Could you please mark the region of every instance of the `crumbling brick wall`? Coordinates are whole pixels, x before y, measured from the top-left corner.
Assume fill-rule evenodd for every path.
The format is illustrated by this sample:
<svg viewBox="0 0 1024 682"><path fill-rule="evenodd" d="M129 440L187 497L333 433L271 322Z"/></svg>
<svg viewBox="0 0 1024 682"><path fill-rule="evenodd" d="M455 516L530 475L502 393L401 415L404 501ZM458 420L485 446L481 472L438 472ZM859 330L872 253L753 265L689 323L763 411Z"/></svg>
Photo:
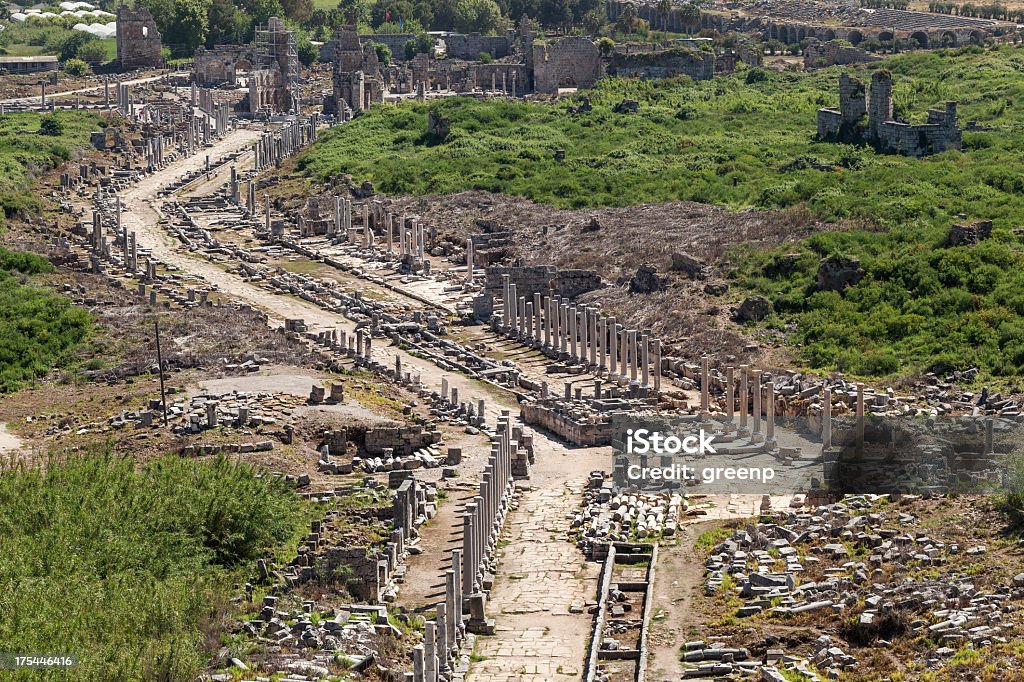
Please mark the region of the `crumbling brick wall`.
<svg viewBox="0 0 1024 682"><path fill-rule="evenodd" d="M118 63L122 69L147 68L160 67L163 63L161 37L155 21L148 8L142 7L133 9L123 4L118 7L116 19L116 42Z"/></svg>
<svg viewBox="0 0 1024 682"><path fill-rule="evenodd" d="M592 41L586 38L573 36L548 44L539 44L535 42L532 47L532 62L535 92L554 93L563 88L591 89L604 72L598 48Z"/></svg>
<svg viewBox="0 0 1024 682"><path fill-rule="evenodd" d="M452 58L476 60L482 52L489 54L496 59L511 55L513 40L508 36L485 36L477 33L469 34L450 34L443 37L447 56Z"/></svg>
<svg viewBox="0 0 1024 682"><path fill-rule="evenodd" d="M631 78L646 79L668 78L684 75L694 80L705 80L713 78L715 67L715 57L712 53L701 50L691 50L683 48L675 48L667 50L627 54L615 53L608 68L609 75Z"/></svg>

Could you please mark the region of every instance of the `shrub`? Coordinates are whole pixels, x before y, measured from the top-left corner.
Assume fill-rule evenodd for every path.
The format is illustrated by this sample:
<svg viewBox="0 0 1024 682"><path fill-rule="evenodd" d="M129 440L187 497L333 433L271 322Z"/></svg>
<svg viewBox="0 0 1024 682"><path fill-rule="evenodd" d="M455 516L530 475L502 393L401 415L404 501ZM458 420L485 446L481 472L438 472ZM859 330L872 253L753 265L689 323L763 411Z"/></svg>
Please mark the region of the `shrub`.
<svg viewBox="0 0 1024 682"><path fill-rule="evenodd" d="M88 63L82 59L74 58L65 62L63 69L65 73L71 76L84 76L92 73L92 70ZM55 134L62 134L62 128L61 131Z"/></svg>

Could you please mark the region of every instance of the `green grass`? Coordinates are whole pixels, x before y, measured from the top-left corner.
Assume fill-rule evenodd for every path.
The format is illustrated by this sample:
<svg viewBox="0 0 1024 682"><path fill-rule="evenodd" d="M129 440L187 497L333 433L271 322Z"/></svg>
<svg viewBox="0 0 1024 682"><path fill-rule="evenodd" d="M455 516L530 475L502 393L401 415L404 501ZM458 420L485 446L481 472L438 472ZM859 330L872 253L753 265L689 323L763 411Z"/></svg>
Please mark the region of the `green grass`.
<svg viewBox="0 0 1024 682"><path fill-rule="evenodd" d="M924 121L927 108L958 99L961 121L974 120L995 130L964 133L965 150L919 159L879 154L867 147L815 141L816 109L838 104L838 67L810 73L770 73L765 79L747 84L744 73L697 83L684 79L641 82L607 79L589 93L594 111L573 117L565 100L553 105L452 99L434 103L380 107L328 133L300 158L300 168L320 181L343 172L370 179L386 194L446 193L470 189L509 193L565 208L613 206L682 199L741 208L802 208L818 219L858 229L819 235L778 252L740 253L730 274L739 292L758 292L772 299L779 314L764 323L778 329L795 322L797 332L789 337L801 365L871 377L981 366L983 378L1019 376L1024 370L1024 287L1021 238L1013 231L1024 223L1024 108L1024 48L1004 46L993 50L971 48L900 55L868 67L893 71L896 108L913 122ZM859 257L868 275L843 295L815 290L814 274L820 257L836 253ZM960 215L994 221L993 240L979 248L943 248L947 232ZM426 137L427 113L431 107L450 117L453 133L442 143ZM636 116L614 114L610 109L625 97L641 102ZM554 160L555 150L566 150L564 162Z"/></svg>
<svg viewBox="0 0 1024 682"><path fill-rule="evenodd" d="M71 654L79 657L81 663L71 672L13 675L4 679L140 680L194 680L219 642L216 624L232 610L233 584L243 580L254 559L291 537L302 516L303 503L282 483L256 477L250 468L222 458L205 462L169 456L140 467L130 460L99 452L50 461L45 469L7 468L0 479L0 651Z"/></svg>
<svg viewBox="0 0 1024 682"><path fill-rule="evenodd" d="M91 327L90 315L83 309L74 307L70 301L31 284L31 276L52 271L54 267L44 258L30 254L18 254L0 248L0 392L10 392L47 373L56 365L68 359L71 353L87 336Z"/></svg>
<svg viewBox="0 0 1024 682"><path fill-rule="evenodd" d="M35 113L14 113L0 117L0 206L8 219L18 211L38 211L42 205L32 189L32 183L39 175L76 156L88 145L90 132L101 129L104 125L100 117L92 113L69 111L59 111L50 115L59 122L64 131L59 135L44 135L40 133L40 122L46 117Z"/></svg>

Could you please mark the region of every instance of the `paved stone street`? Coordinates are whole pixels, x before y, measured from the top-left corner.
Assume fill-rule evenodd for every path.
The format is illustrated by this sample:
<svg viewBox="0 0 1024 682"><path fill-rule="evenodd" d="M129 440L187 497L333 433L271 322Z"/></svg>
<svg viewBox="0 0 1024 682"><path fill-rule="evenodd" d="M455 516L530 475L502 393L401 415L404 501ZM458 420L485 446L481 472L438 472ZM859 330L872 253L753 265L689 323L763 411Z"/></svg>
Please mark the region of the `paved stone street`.
<svg viewBox="0 0 1024 682"><path fill-rule="evenodd" d="M600 465L608 456L599 449L570 451L550 440L538 438L540 449L531 480L507 522L508 543L503 552L487 612L498 621L496 636L479 638L476 648L477 660L471 667L469 680L493 682L578 679L581 674L592 617L587 613L570 614L570 605L595 599L600 565L585 562L579 550L565 539L566 515L577 509L581 501L585 472ZM558 482L559 477L570 478L568 483Z"/></svg>

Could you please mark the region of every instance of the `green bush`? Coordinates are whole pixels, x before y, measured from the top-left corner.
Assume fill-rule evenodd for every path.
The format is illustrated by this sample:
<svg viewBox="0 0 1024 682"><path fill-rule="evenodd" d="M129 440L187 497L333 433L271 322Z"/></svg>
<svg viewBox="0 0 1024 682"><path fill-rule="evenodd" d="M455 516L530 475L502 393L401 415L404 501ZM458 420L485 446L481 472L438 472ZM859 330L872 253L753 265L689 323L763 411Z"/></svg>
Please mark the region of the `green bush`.
<svg viewBox="0 0 1024 682"><path fill-rule="evenodd" d="M0 474L0 613L0 651L75 653L81 661L71 674L76 681L195 680L217 644L213 625L231 608L232 585L243 580L254 559L294 536L303 509L295 493L270 477L259 478L250 467L221 458L204 462L168 456L142 466L108 453L89 453L48 461L43 468L14 468ZM39 678L14 674L15 680ZM52 679L67 679L63 672Z"/></svg>

